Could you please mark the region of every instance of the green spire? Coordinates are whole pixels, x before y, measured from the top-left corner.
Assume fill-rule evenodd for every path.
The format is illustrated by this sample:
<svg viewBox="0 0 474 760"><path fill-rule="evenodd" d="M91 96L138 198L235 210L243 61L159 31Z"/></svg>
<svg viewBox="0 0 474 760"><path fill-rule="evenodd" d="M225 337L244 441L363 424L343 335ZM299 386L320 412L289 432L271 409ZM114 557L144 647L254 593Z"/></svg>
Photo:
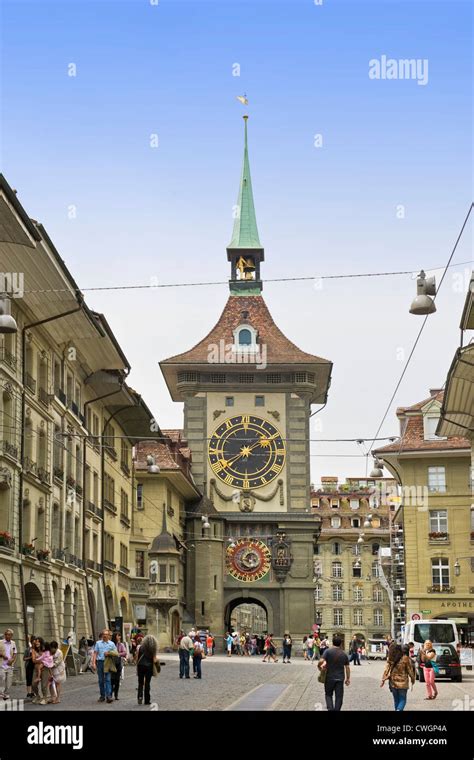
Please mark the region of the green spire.
<svg viewBox="0 0 474 760"><path fill-rule="evenodd" d="M227 249L262 249L258 234L252 189L248 152L247 133L247 122L248 116L244 115L245 130L244 156L237 204L238 208L238 215L235 220L233 230L232 239Z"/></svg>

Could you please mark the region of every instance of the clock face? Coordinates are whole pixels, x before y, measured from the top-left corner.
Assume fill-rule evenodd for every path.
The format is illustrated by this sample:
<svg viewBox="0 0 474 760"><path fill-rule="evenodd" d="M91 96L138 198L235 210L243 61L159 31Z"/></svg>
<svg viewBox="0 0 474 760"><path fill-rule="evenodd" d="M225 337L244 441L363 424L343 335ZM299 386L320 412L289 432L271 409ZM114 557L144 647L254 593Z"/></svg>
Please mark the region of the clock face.
<svg viewBox="0 0 474 760"><path fill-rule="evenodd" d="M275 426L267 420L255 415L237 415L223 421L212 435L208 447L209 462L214 474L225 484L244 490L260 488L273 481L282 471L285 460L285 448L281 434Z"/></svg>
<svg viewBox="0 0 474 760"><path fill-rule="evenodd" d="M271 565L271 552L268 546L262 541L254 539L240 539L226 549L226 560L227 572L239 581L248 582L254 582L263 578L269 572Z"/></svg>

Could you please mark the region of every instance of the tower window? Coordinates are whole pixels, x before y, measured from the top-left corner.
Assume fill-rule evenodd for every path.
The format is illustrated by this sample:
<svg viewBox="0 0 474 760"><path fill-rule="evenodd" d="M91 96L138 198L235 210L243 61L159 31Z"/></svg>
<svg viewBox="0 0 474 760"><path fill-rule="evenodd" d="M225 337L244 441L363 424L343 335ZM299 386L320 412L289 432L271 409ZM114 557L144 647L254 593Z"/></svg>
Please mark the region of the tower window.
<svg viewBox="0 0 474 760"><path fill-rule="evenodd" d="M256 397L255 395L255 406L261 407L265 406L265 397L261 395L257 395Z"/></svg>
<svg viewBox="0 0 474 760"><path fill-rule="evenodd" d="M251 345L252 341L252 336L250 330L249 330L245 328L239 331L238 341L239 345Z"/></svg>

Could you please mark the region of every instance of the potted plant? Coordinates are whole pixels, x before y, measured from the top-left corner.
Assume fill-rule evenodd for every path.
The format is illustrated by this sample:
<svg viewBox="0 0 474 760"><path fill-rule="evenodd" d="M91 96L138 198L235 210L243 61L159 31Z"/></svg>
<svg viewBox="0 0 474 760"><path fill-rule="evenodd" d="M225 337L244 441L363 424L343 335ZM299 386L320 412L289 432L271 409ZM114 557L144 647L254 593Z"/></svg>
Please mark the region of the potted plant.
<svg viewBox="0 0 474 760"><path fill-rule="evenodd" d="M6 531L2 532L0 532L0 546L12 547L14 543L14 540L12 536Z"/></svg>

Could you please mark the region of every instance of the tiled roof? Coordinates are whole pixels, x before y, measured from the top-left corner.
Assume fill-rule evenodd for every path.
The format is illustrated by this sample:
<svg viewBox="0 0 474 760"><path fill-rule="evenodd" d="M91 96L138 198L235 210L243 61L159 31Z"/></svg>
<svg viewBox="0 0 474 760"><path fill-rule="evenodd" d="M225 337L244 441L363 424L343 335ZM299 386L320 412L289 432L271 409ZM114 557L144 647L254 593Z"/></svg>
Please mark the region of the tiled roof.
<svg viewBox="0 0 474 760"><path fill-rule="evenodd" d="M161 364L190 363L207 363L209 359L209 345L219 345L222 340L224 345L233 344L234 340L233 331L242 323L251 324L258 332L258 344L266 346L268 364L286 364L290 363L301 364L311 364L318 363L330 365L328 360L302 351L283 334L274 322L262 296L258 295L248 296L234 296L230 295L218 322L205 338L188 351L164 360ZM248 312L247 317L243 316L242 312Z"/></svg>
<svg viewBox="0 0 474 760"><path fill-rule="evenodd" d="M451 437L444 439L435 439L425 440L424 435L424 417L421 411L424 406L434 399L442 403L444 391L438 391L422 401L411 406L398 408L396 413L404 427L402 436L396 441L386 446L374 450L374 454L379 455L386 453L399 453L410 451L440 451L470 448L470 441L462 437Z"/></svg>

